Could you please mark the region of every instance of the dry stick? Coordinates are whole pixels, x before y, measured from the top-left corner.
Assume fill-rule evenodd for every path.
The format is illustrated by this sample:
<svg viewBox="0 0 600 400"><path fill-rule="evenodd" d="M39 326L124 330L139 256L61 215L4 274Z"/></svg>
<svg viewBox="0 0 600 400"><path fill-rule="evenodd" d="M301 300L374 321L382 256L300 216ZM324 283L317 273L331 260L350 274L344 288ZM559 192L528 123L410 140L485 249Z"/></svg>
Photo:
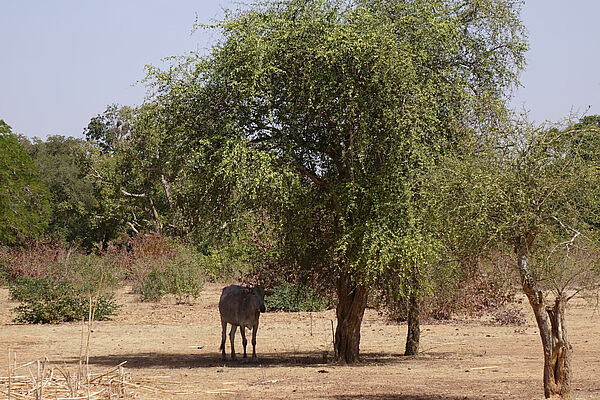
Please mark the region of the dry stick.
<svg viewBox="0 0 600 400"><path fill-rule="evenodd" d="M35 363L35 361L31 361L17 367L16 363L14 364L15 366L13 370L13 372L14 372L19 369L27 367ZM14 359L16 356L16 351L13 356Z"/></svg>
<svg viewBox="0 0 600 400"><path fill-rule="evenodd" d="M95 317L96 308L99 295L103 282L103 274L102 272L98 285L95 302L90 295L89 309L88 328L86 344L86 365L85 363L86 371L86 377L88 400L90 396L90 382L89 378L90 374L89 365L89 348L91 333L92 332L93 320Z"/></svg>
<svg viewBox="0 0 600 400"><path fill-rule="evenodd" d="M30 399L33 397L26 395L25 395L15 392L16 393L12 393L12 397L13 395L15 399L19 398L26 399ZM6 394L8 393L0 389L0 393Z"/></svg>
<svg viewBox="0 0 600 400"><path fill-rule="evenodd" d="M86 373L86 382L89 387L89 347L91 334L92 320L93 314L92 307L93 309L92 301L92 297L90 297L89 309L87 331L86 345L85 349L86 357L85 363ZM89 390L88 388L88 392L89 394Z"/></svg>
<svg viewBox="0 0 600 400"><path fill-rule="evenodd" d="M66 369L64 371L59 367L57 365L57 368L61 374L62 374L65 379L66 384L70 394L70 397L75 397L75 391L73 387L73 383L71 379L71 375L69 371Z"/></svg>
<svg viewBox="0 0 600 400"><path fill-rule="evenodd" d="M122 366L128 361L123 361L123 362L119 364L110 370L103 374L101 374L91 379L90 382L92 382L110 374L111 373L117 370L123 369L122 368Z"/></svg>
<svg viewBox="0 0 600 400"><path fill-rule="evenodd" d="M494 369L496 369L500 367L496 365L492 365L494 366L490 366L476 367L467 369L466 372L481 370Z"/></svg>
<svg viewBox="0 0 600 400"><path fill-rule="evenodd" d="M8 400L11 400L11 376L11 350L9 347L8 352Z"/></svg>
<svg viewBox="0 0 600 400"><path fill-rule="evenodd" d="M43 396L44 382L44 378L48 359L45 357L44 361L42 363L41 367L42 367L41 371L41 375L40 394L40 398L44 397ZM52 373L49 378L50 379L52 379Z"/></svg>
<svg viewBox="0 0 600 400"><path fill-rule="evenodd" d="M333 320L329 320L331 321L332 340L332 344L334 351L334 355L336 358L337 360L337 350L335 346L335 335L334 326L334 322Z"/></svg>
<svg viewBox="0 0 600 400"><path fill-rule="evenodd" d="M82 366L83 358L83 351L84 335L85 319L84 317L82 318L80 347L79 360L79 368L76 383L76 390L79 390L81 382L81 378L83 373L83 364Z"/></svg>
<svg viewBox="0 0 600 400"><path fill-rule="evenodd" d="M62 375L55 376L54 367L46 357L43 361L37 360L33 362L38 364L37 378L29 369L30 377L24 376L15 376L12 366L12 359L10 364L11 396L11 400L51 398L58 398L66 400L81 399L86 399L90 400L99 398L102 393L107 393L108 389L105 384L103 389L98 391L97 388L90 388L90 393L86 395L81 395L77 392L73 393L71 386L69 388L70 374L64 371L58 366L56 367ZM4 381L8 381L8 377L0 377L0 382ZM110 381L117 381L119 377L112 377ZM7 395L9 393L0 389L0 393ZM120 367L122 377L124 375L122 367ZM49 374L46 378L46 370L49 370ZM93 379L101 379L97 377ZM18 391L23 389L23 392Z"/></svg>
<svg viewBox="0 0 600 400"><path fill-rule="evenodd" d="M118 388L118 392L119 396L123 396L125 393L125 389L124 385L125 379L124 367L122 365L119 367L120 379Z"/></svg>
<svg viewBox="0 0 600 400"><path fill-rule="evenodd" d="M37 385L36 394L36 399L42 400L42 391L40 381L40 371L41 369L40 362L41 361L37 360L37 374L36 387Z"/></svg>

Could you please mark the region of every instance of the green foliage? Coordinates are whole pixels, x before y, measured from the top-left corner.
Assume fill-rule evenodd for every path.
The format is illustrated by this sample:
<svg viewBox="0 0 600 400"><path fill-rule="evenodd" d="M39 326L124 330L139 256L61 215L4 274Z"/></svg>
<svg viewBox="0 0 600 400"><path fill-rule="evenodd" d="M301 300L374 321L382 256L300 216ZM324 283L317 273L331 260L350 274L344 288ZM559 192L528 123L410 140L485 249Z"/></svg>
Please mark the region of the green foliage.
<svg viewBox="0 0 600 400"><path fill-rule="evenodd" d="M155 269L152 269L148 274L143 282L142 281L140 286L133 289L140 294L142 300L147 301L160 301L163 296L167 294L168 280L169 279L163 271Z"/></svg>
<svg viewBox="0 0 600 400"><path fill-rule="evenodd" d="M129 242L130 249L125 255L124 266L129 272L128 280L132 283L134 291L140 294L143 301L158 301L165 295L169 294L174 295L177 303L190 303L199 297L206 277L202 262L203 256L195 250L192 246L180 244L169 238L151 235L138 235Z"/></svg>
<svg viewBox="0 0 600 400"><path fill-rule="evenodd" d="M84 160L87 155L89 145L81 139L67 138L60 136L50 136L44 141L37 139L29 145L28 149L40 172L40 177L49 189L52 196L52 217L45 234L57 242L73 242L80 243L87 248L91 248L93 243L100 240L95 231L97 221L98 199L92 183L85 177L88 173L87 166Z"/></svg>
<svg viewBox="0 0 600 400"><path fill-rule="evenodd" d="M0 133L0 244L6 244L11 245L23 242L29 239L38 237L44 233L50 216L49 192L39 176L37 168L17 135L11 133L11 129L7 124L0 120L0 126L2 133Z"/></svg>
<svg viewBox="0 0 600 400"><path fill-rule="evenodd" d="M90 311L90 297L88 292L76 289L71 281L61 281L50 278L18 278L9 282L9 288L12 298L22 303L13 310L18 312L14 322L27 323L58 323L88 319ZM104 320L115 314L119 307L115 302L112 295L101 295L92 300L93 315L95 320Z"/></svg>
<svg viewBox="0 0 600 400"><path fill-rule="evenodd" d="M176 59L166 71L150 67L147 80L154 93L148 106L154 142L168 144L191 155L176 174L180 193L190 200L183 215L205 223L187 223L225 241L231 233L262 250L266 266L278 270L283 265L310 280L320 276L332 285L338 278L352 284L338 286L340 296L352 299L357 286L367 287L385 277L391 287L398 281L407 293L425 290L428 285L419 283L440 260L441 242L429 218L420 215L422 209L432 206L428 199L432 192L423 189L429 173L448 153L459 152L463 138L482 135L502 121L505 113L505 93L516 83L527 45L517 3L513 1L374 1L317 0L311 1L262 1L227 15L214 26L223 38L205 59L196 54ZM243 234L244 229L263 233L263 221L275 229L266 252L262 246L266 242ZM348 318L359 318L363 310L357 307ZM268 218L247 218L250 213L265 213Z"/></svg>
<svg viewBox="0 0 600 400"><path fill-rule="evenodd" d="M316 292L307 286L301 283L290 283L284 280L280 280L277 286L272 288L273 295L266 296L265 301L270 311L285 311L289 312L308 311L321 311L327 309L331 304Z"/></svg>
<svg viewBox="0 0 600 400"><path fill-rule="evenodd" d="M101 148L103 153L114 153L128 137L131 133L131 123L133 111L130 107L120 107L116 103L107 107L104 113L92 118L84 132L87 140L97 143Z"/></svg>
<svg viewBox="0 0 600 400"><path fill-rule="evenodd" d="M121 233L135 234L149 231L154 233L181 236L190 228L190 223L184 216L180 204L186 201L179 196L180 186L186 184L186 176L181 174L181 165L190 159L194 162L193 149L181 146L178 130L165 125L164 115L155 115L155 106L148 104L135 109L114 105L107 107L104 113L92 118L85 133L88 141L94 145L88 156L89 179L97 191L99 214L104 220L105 238L102 244L106 245L108 241L116 238Z"/></svg>
<svg viewBox="0 0 600 400"><path fill-rule="evenodd" d="M560 294L568 290L597 287L597 279L592 278L598 268L591 255L597 254L599 243L596 231L600 188L600 157L589 157L595 146L589 145L598 139L598 131L589 127L558 126L534 127L522 121L509 126L501 133L491 135L468 148L460 155L449 156L444 167L446 172L438 176L434 174L430 183L436 189L445 213L438 216L439 229L444 229L456 248L463 249L461 254L483 253L510 248L523 260L528 258L528 263L519 263L513 258L513 265L529 283L535 283L540 290L553 290Z"/></svg>
<svg viewBox="0 0 600 400"><path fill-rule="evenodd" d="M198 265L190 265L180 261L175 264L152 269L141 283L141 286L135 288L139 293L143 301L158 301L162 299L164 295L170 294L174 295L178 304L191 303L199 297L203 287L204 277Z"/></svg>

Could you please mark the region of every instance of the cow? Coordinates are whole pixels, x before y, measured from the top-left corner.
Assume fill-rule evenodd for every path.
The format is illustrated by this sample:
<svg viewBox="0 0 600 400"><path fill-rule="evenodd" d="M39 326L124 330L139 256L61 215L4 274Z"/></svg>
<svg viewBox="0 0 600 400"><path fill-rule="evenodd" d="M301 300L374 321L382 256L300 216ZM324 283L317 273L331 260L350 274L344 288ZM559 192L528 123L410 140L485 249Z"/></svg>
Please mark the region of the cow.
<svg viewBox="0 0 600 400"><path fill-rule="evenodd" d="M262 286L247 287L235 285L231 285L222 289L222 292L219 303L219 307L222 329L222 339L220 349L222 352L222 360L226 360L225 344L227 323L231 324L230 338L231 346L231 358L235 359L234 339L238 325L240 328L244 350L243 358L247 358L246 350L247 342L245 332L245 328L252 329L252 346L253 348L252 359L256 361L256 336L258 328L260 313L266 311L264 300L265 290Z"/></svg>

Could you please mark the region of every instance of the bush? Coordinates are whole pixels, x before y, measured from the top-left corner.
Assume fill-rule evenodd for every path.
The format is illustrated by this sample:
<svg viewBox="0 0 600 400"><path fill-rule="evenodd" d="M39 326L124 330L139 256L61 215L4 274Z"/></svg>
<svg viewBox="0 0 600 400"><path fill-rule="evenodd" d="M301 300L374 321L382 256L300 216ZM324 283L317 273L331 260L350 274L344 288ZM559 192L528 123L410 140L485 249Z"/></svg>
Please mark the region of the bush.
<svg viewBox="0 0 600 400"><path fill-rule="evenodd" d="M514 307L503 307L495 311L492 316L494 321L499 324L504 325L516 325L520 326L525 325L526 319L522 311L518 308L513 306Z"/></svg>
<svg viewBox="0 0 600 400"><path fill-rule="evenodd" d="M158 301L168 294L174 295L177 303L191 303L200 296L205 279L205 273L201 265L202 256L190 246L181 245L167 238L155 236L135 237L132 249L133 256L128 264L129 278L132 284L134 292L140 294L142 301Z"/></svg>
<svg viewBox="0 0 600 400"><path fill-rule="evenodd" d="M518 324L520 319L515 310L510 311L505 315L500 315L511 304L515 302L515 279L512 272L510 255L494 254L493 262L482 260L476 269L448 276L433 275L435 280L431 284L431 290L422 296L420 306L422 320L446 320L459 313L477 317L490 314L498 323L507 323L512 320ZM380 290L374 294L374 301L376 305L385 309L384 314L391 320L397 322L403 322L407 320L408 314L408 304L406 298L395 298L388 296L386 292ZM496 319L495 313L499 313Z"/></svg>
<svg viewBox="0 0 600 400"><path fill-rule="evenodd" d="M305 311L321 311L327 309L329 302L315 291L301 283L289 283L281 279L278 284L273 290L273 294L266 297L265 301L268 305L268 309L274 311L286 311L290 312Z"/></svg>
<svg viewBox="0 0 600 400"><path fill-rule="evenodd" d="M181 304L185 303L190 304L199 297L203 287L203 279L198 267L180 262L162 268L160 267L152 269L141 283L135 290L140 294L143 301L159 301L164 295L169 294L174 295L177 303Z"/></svg>
<svg viewBox="0 0 600 400"><path fill-rule="evenodd" d="M39 242L32 242L21 248L0 248L0 281L8 282L16 278L50 278L60 281L70 281L79 289L91 292L98 290L98 284L102 281L102 288L116 288L124 278L124 272L110 257L102 257L92 254L87 254L74 248L66 248L62 245Z"/></svg>
<svg viewBox="0 0 600 400"><path fill-rule="evenodd" d="M140 282L139 286L134 287L134 291L140 294L143 301L160 301L163 296L167 294L167 278L163 272L158 269L152 269L147 275L145 279Z"/></svg>
<svg viewBox="0 0 600 400"><path fill-rule="evenodd" d="M55 323L75 321L89 318L90 298L87 293L81 290L77 290L71 281L60 281L49 278L17 278L8 283L11 297L23 304L15 308L17 316L13 321L23 323ZM99 295L93 305L95 307L94 320L104 320L115 314L119 307L115 302L112 295Z"/></svg>

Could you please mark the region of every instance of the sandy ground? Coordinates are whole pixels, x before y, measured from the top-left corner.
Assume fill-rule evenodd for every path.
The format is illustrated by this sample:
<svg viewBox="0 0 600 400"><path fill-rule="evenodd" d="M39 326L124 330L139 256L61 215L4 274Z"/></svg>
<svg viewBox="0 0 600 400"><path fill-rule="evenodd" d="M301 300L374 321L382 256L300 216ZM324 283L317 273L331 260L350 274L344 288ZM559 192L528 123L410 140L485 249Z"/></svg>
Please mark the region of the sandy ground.
<svg viewBox="0 0 600 400"><path fill-rule="evenodd" d="M257 342L258 362L221 361L218 349L220 342L220 326L217 306L221 285L208 284L196 305L175 305L171 300L158 304L138 302L135 296L123 289L118 298L123 307L114 320L94 323L89 349L91 371L100 373L126 361L125 368L130 381L136 385L129 388L126 395L141 399L322 399L344 400L359 399L375 400L542 399L542 349L531 312L523 305L528 321L525 326L494 326L482 320L459 320L422 327L421 356L403 357L406 326L389 324L373 310L367 310L362 327L361 351L362 362L355 366L339 366L325 360L331 356L333 311L310 313L267 313L262 315ZM80 324L42 325L21 325L12 323L14 302L9 301L7 290L0 288L0 377L8 375L8 349L15 353L19 362L48 358L52 362L67 366L76 365L79 360L82 328ZM600 317L585 302L577 302L568 307L567 324L574 351L573 362L574 371L573 384L575 399L600 399ZM238 333L236 347L240 353L241 340Z"/></svg>

